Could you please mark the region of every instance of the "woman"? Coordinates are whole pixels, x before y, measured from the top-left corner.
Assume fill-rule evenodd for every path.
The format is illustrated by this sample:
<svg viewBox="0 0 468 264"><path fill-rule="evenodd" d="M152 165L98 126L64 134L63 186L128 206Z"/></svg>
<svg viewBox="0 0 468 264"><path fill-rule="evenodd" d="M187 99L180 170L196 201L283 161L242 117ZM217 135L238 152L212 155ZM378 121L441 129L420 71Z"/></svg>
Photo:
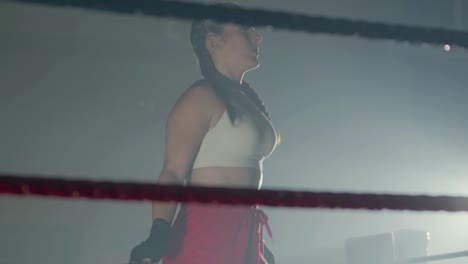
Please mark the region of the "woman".
<svg viewBox="0 0 468 264"><path fill-rule="evenodd" d="M206 20L193 22L191 29L191 42L198 59L204 79L196 82L182 94L169 115L166 130L166 143L164 167L159 178L159 184L188 184L204 186L216 186L248 188L260 188L262 181L262 161L274 151L278 137L264 104L255 92L243 79L245 73L258 67L258 53L262 37L253 28L240 26L235 24L219 24ZM274 263L273 254L263 245L262 232L264 216L258 207L187 204L182 206L173 225L171 225L175 215L177 203L158 203L153 203L153 223L149 238L133 249L130 258L132 263L156 263L162 258L164 264L212 264L245 264Z"/></svg>

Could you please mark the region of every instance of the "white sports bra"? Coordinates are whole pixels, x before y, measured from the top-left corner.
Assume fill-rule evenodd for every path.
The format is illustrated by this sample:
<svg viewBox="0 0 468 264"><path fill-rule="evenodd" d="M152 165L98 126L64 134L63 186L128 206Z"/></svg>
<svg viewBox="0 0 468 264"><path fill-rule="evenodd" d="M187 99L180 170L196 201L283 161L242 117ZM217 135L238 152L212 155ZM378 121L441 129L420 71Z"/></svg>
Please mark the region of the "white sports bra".
<svg viewBox="0 0 468 264"><path fill-rule="evenodd" d="M210 129L205 136L202 142L197 156L194 162L193 168L210 167L242 167L253 168L261 170L262 166L263 160L271 155L276 145L276 131L272 124L264 117L252 117L252 114L245 114L241 115L235 120L234 125L231 122L226 109L222 116L215 126Z"/></svg>

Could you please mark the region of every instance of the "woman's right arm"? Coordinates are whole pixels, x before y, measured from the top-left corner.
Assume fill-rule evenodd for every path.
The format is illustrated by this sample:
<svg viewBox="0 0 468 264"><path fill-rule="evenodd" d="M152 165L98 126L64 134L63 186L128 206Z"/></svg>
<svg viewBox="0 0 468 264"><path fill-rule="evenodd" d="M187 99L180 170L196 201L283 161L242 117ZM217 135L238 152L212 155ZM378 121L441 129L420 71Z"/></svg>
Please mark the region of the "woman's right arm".
<svg viewBox="0 0 468 264"><path fill-rule="evenodd" d="M201 86L194 86L187 90L179 99L170 113L166 125L165 152L164 164L158 180L158 184L184 184L184 183L192 169L193 163L203 139L210 127L212 117L216 103L216 97L210 88ZM158 218L162 218L172 223L176 210L177 202L153 202L152 211L153 220Z"/></svg>

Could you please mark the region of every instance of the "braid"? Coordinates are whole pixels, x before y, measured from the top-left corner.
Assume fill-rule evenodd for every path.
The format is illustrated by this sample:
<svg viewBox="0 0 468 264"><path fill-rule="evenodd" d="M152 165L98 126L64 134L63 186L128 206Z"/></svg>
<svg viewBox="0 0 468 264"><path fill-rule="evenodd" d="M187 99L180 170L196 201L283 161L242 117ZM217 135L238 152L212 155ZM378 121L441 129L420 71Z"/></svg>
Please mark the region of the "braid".
<svg viewBox="0 0 468 264"><path fill-rule="evenodd" d="M247 82L243 82L242 89L242 90L249 99L255 103L255 104L259 109L267 118L271 120L271 118L267 108L265 104L258 94Z"/></svg>
<svg viewBox="0 0 468 264"><path fill-rule="evenodd" d="M225 106L226 110L231 122L234 122L238 116L238 112L235 107L231 99L229 94L233 87L239 87L240 84L223 76L216 68L212 59L206 47L206 33L211 32L221 34L223 30L222 26L210 21L206 20L204 21L196 21L192 23L191 36L190 36L192 45L199 61L200 69L203 76L212 86L212 89Z"/></svg>
<svg viewBox="0 0 468 264"><path fill-rule="evenodd" d="M209 33L222 34L224 30L223 25L207 20L203 20L201 21L194 21L191 27L190 38L192 46L198 58L200 69L203 76L212 86L215 93L220 99L225 106L227 112L231 122L234 122L239 115L239 107L235 107L235 103L230 94L234 90L241 90L258 108L270 120L270 116L265 105L257 93L248 83L244 82L241 84L224 76L217 70L206 46L206 35ZM231 7L238 7L234 4L222 4L220 5Z"/></svg>
<svg viewBox="0 0 468 264"><path fill-rule="evenodd" d="M258 94L247 82L243 82L242 86L242 90L247 97L252 101L255 103L255 104L264 115L271 121L271 117L270 114L263 101ZM276 144L280 145L281 141L281 136L280 132L276 129Z"/></svg>

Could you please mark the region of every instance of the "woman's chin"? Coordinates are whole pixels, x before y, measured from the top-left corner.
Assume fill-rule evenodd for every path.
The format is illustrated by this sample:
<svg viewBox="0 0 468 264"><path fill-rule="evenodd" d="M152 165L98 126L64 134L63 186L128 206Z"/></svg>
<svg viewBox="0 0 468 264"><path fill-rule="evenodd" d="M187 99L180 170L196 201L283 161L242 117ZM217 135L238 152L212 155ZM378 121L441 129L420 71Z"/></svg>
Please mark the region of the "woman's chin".
<svg viewBox="0 0 468 264"><path fill-rule="evenodd" d="M260 65L258 60L253 60L249 65L248 69L246 70L248 71L252 70L257 69Z"/></svg>

